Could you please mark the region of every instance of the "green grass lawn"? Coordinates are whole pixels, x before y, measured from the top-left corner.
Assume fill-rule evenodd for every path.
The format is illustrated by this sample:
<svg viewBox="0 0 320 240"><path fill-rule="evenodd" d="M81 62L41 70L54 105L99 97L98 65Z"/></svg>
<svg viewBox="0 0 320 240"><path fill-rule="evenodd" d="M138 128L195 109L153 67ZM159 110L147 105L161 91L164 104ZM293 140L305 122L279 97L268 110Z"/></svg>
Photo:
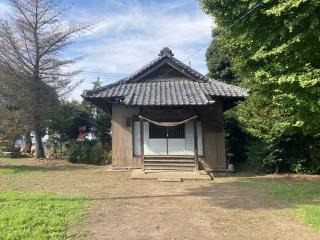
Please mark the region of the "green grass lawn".
<svg viewBox="0 0 320 240"><path fill-rule="evenodd" d="M0 157L0 162L4 163L17 165L21 165L26 164L24 163L30 159L27 158L18 158L4 157Z"/></svg>
<svg viewBox="0 0 320 240"><path fill-rule="evenodd" d="M0 192L0 240L28 239L32 240L53 239L65 239L81 233L74 233L66 230L75 223L85 214L86 208L86 200L82 198L66 197L61 196L51 193L26 192L6 190ZM43 169L25 165L24 164L31 159L19 159L0 157L0 163L8 164L4 167L0 167L0 175L10 179L22 177L26 174L32 178L34 173L43 171Z"/></svg>
<svg viewBox="0 0 320 240"><path fill-rule="evenodd" d="M0 158L0 240L31 239L66 239L82 233L77 230L72 232L72 228L86 212L91 201L92 191L101 193L105 197L103 192L106 186L100 187L101 178L105 180L105 171L97 173L97 169L92 167L84 170L81 166L77 169L74 168L52 171L54 168L39 166L34 166L33 159L20 159ZM283 202L280 207L282 212L288 216L296 218L320 232L320 181L293 177L292 178L274 177L268 176L264 177L233 175L233 177L216 177L212 185L221 183L233 185L236 184L250 189L254 189L259 195L259 191L273 198L278 202ZM111 181L109 186L112 192L116 183L128 181L123 175L114 174L109 176ZM35 186L41 185L40 191L48 191L57 193L34 192ZM84 173L93 175L93 181L83 177ZM50 189L55 183L56 179L60 179L58 188L54 187ZM110 204L120 204L117 202L108 202ZM77 191L70 193L73 189L77 189ZM273 204L272 200L269 204Z"/></svg>
<svg viewBox="0 0 320 240"><path fill-rule="evenodd" d="M54 194L34 193L28 193L12 191L7 191L5 192L0 192L0 239L6 240L31 239L35 240L39 239L65 239L71 236L72 234L65 231L68 227L75 223L83 216L85 207L85 200L77 198L66 198L58 196Z"/></svg>
<svg viewBox="0 0 320 240"><path fill-rule="evenodd" d="M310 180L284 179L278 178L272 179L246 178L239 181L243 184L255 188L260 189L265 192L265 193L274 197L277 199L285 202L292 206L292 208L285 209L285 213L287 213L299 219L303 222L311 226L314 230L320 231L320 180Z"/></svg>
<svg viewBox="0 0 320 240"><path fill-rule="evenodd" d="M38 172L42 170L41 168L37 168L30 166L25 166L26 162L31 160L27 158L16 158L4 157L0 157L0 164L2 163L3 164L8 164L4 167L1 167L1 165L0 166L0 176L3 175L13 175L17 174L26 173Z"/></svg>
<svg viewBox="0 0 320 240"><path fill-rule="evenodd" d="M0 168L0 175L9 175L22 174L27 173L38 172L42 170L30 167L22 167L14 166L12 167Z"/></svg>

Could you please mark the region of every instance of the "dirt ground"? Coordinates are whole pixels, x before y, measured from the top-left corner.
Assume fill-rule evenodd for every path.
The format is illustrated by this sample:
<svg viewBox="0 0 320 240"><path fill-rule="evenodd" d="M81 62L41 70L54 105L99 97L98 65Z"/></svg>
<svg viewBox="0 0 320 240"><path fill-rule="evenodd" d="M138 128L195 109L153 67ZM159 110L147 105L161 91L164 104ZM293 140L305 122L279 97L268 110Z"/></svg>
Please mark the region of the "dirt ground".
<svg viewBox="0 0 320 240"><path fill-rule="evenodd" d="M307 226L292 218L281 213L283 209L291 207L270 197L267 197L257 190L242 186L232 181L232 177L217 178L211 181L159 182L155 180L130 180L130 172L109 172L107 167L103 167L80 165L72 165L61 161L36 163L31 160L21 165L4 165L0 167L11 168L22 172L11 176L7 175L0 176L0 190L9 189L28 191L39 191L54 192L67 196L76 196L89 198L88 215L73 229L87 232L85 239L134 239L138 240L151 239L180 239L208 239L212 240L231 239L320 239L320 235Z"/></svg>

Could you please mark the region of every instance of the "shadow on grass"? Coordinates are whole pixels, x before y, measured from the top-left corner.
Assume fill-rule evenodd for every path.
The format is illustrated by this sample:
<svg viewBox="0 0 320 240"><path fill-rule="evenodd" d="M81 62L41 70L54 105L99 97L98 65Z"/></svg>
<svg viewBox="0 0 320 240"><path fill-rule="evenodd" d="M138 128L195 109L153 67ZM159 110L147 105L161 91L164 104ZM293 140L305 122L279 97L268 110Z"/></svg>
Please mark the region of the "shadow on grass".
<svg viewBox="0 0 320 240"><path fill-rule="evenodd" d="M11 164L13 165L4 165L0 166L0 173L7 174L13 174L26 173L43 172L62 171L69 171L84 170L88 170L93 168L91 167L99 167L97 166L93 166L87 165L89 166L81 165L73 165L53 166L37 166L19 165L15 165Z"/></svg>
<svg viewBox="0 0 320 240"><path fill-rule="evenodd" d="M250 177L233 178L235 180L223 179L227 182L219 181L214 181L209 184L206 183L191 187L186 188L183 192L179 191L168 194L142 194L130 192L121 196L102 198L91 198L91 200L126 200L137 199L146 200L156 198L164 198L172 200L189 197L195 197L199 199L199 205L201 200L214 204L215 206L227 209L241 209L245 210L264 209L273 209L296 208L296 204L319 204L318 200L320 199L320 180L292 180L289 178L278 178L274 179L267 177L249 175ZM136 183L140 185L143 190L144 185L148 185L151 181L137 181ZM172 186L168 185L171 189L177 185L172 184ZM158 184L153 182L152 184Z"/></svg>
<svg viewBox="0 0 320 240"><path fill-rule="evenodd" d="M176 198L195 197L208 202L222 208L231 209L243 209L247 210L256 209L278 209L294 207L297 204L319 204L320 194L320 179L305 179L302 177L294 177L289 175L279 176L256 174L249 172L242 172L235 174L223 174L215 175L215 179L211 183L199 184L191 184L195 187L186 187L183 192L174 192L170 194L147 194L139 192L131 191L121 196L101 198L90 197L86 200L120 200L141 199L164 198ZM45 172L64 171L69 172L81 170L91 170L94 168L99 169L99 166L83 165L77 165L50 166L38 166L12 165L0 166L0 174L17 174L24 173ZM150 181L136 181L135 179L134 184L139 184L142 189L150 184ZM175 188L176 185L172 183L172 185L168 185L169 188ZM151 182L151 184L159 184L157 183Z"/></svg>
<svg viewBox="0 0 320 240"><path fill-rule="evenodd" d="M40 169L36 169L32 167L22 166L13 166L5 167L1 166L0 169L0 175L3 174L10 174L8 175L15 174L27 173L38 172L42 170Z"/></svg>

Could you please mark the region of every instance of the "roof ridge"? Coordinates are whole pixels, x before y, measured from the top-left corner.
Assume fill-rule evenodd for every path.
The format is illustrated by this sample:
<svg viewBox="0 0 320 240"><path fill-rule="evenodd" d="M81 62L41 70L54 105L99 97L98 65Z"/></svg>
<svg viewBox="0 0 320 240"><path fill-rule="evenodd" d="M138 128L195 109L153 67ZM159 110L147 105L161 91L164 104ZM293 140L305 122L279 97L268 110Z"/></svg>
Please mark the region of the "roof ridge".
<svg viewBox="0 0 320 240"><path fill-rule="evenodd" d="M116 82L103 86L93 89L88 90L84 90L82 94L81 95L82 97L86 95L88 93L94 93L98 91L104 90L109 88L112 87L119 85L124 78L122 79L121 79Z"/></svg>
<svg viewBox="0 0 320 240"><path fill-rule="evenodd" d="M163 55L162 55L156 58L139 69L125 78L124 78L121 80L117 82L120 83L118 82L122 81L126 83L136 76L136 75L140 74L144 71L151 67L153 65L159 62L167 56L169 55L165 54Z"/></svg>
<svg viewBox="0 0 320 240"><path fill-rule="evenodd" d="M209 78L192 68L184 63L178 59L174 57L174 55L170 49L168 48L163 48L160 52L159 57L156 58L139 69L125 78L121 80L123 82L127 82L132 80L140 74L142 74L142 73L161 61L166 58L170 60L175 64L176 64L186 70L192 75L196 78L200 78L200 79L208 82ZM120 81L116 82L119 84L121 82Z"/></svg>
<svg viewBox="0 0 320 240"><path fill-rule="evenodd" d="M211 82L226 86L226 87L230 87L235 88L241 91L243 91L247 93L250 91L249 89L242 87L232 84L221 81L223 80L218 80L213 78L209 78L209 82Z"/></svg>
<svg viewBox="0 0 320 240"><path fill-rule="evenodd" d="M206 76L197 71L181 61L179 59L175 58L173 52L168 48L163 48L160 52L159 56L136 71L128 76L119 80L115 82L95 89L88 90L83 92L82 97L89 96L87 95L98 93L105 90L109 89L109 88L123 84L133 84L138 82L143 76L139 79L139 75L143 74L151 68L165 59L169 59L169 62L166 61L164 64L174 65L170 67L174 68L178 68L176 69L188 77L190 77L193 81L203 83L210 83L210 82L218 84L221 86L230 87L238 90L247 94L249 91L248 89L240 87L220 81ZM160 75L159 79L160 78L166 75L167 74ZM169 80L164 78L164 81ZM134 81L137 77L137 81Z"/></svg>
<svg viewBox="0 0 320 240"><path fill-rule="evenodd" d="M183 66L183 68L187 69L188 71L194 75L199 76L205 80L208 81L209 79L208 77L202 74L189 66L178 59L172 56L167 56L176 63Z"/></svg>

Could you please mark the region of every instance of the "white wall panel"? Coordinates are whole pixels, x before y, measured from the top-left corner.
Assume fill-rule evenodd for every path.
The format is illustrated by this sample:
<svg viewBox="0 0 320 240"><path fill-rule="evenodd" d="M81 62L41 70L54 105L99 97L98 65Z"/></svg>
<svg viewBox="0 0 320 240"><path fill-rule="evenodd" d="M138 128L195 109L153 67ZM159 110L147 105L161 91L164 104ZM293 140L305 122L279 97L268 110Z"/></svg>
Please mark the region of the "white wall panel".
<svg viewBox="0 0 320 240"><path fill-rule="evenodd" d="M194 155L194 139L193 122L191 121L185 124L185 139L168 139L168 151L169 155ZM145 155L167 155L167 139L149 139L149 122L144 122L144 151ZM134 137L133 141L134 145L134 155L140 155L140 121L135 121L133 131ZM203 146L202 125L200 121L197 122L198 148L198 156L204 156Z"/></svg>
<svg viewBox="0 0 320 240"><path fill-rule="evenodd" d="M160 139L150 139L148 149L148 153L147 151L146 155L167 155L167 139L162 138Z"/></svg>
<svg viewBox="0 0 320 240"><path fill-rule="evenodd" d="M168 155L185 155L186 153L186 140L184 139L168 139Z"/></svg>

